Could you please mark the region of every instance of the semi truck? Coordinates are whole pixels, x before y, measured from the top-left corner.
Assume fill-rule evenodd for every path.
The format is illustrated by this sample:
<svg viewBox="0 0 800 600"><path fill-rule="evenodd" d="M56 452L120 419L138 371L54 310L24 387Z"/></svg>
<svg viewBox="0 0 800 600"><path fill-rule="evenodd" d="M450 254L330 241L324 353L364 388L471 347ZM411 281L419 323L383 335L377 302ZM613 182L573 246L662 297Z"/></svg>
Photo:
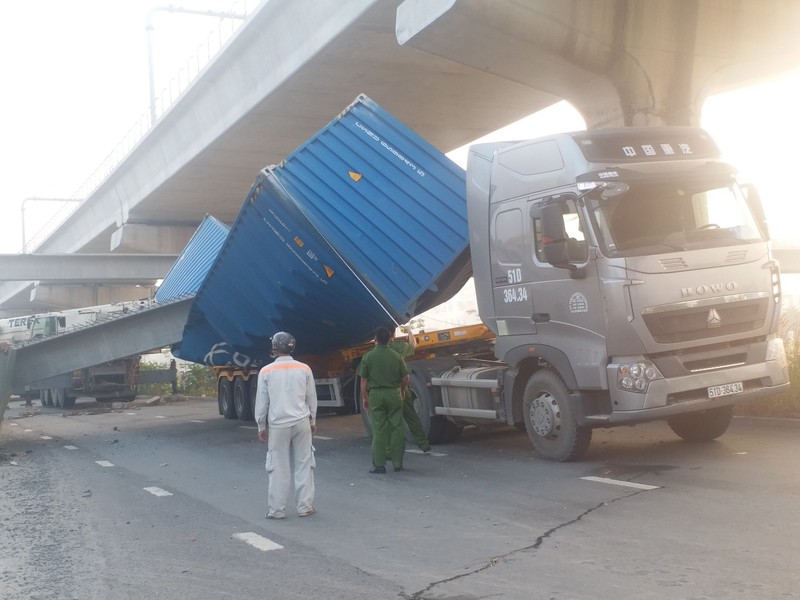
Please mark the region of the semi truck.
<svg viewBox="0 0 800 600"><path fill-rule="evenodd" d="M175 381L176 373L174 366L169 369L150 371L140 375L140 355L135 355L105 362L101 364L89 366L30 384L15 392L25 396L38 393L42 405L61 408L72 408L79 396L93 397L100 402L132 399L136 395L138 383ZM103 305L49 312L3 319L0 331L0 342L14 345L37 342L53 336L67 333L152 307L154 303L150 298L136 301L120 302Z"/></svg>
<svg viewBox="0 0 800 600"><path fill-rule="evenodd" d="M360 403L355 371L372 329L391 320L399 324L448 299L470 274L474 279L479 317L487 331L476 339L453 330L417 334L418 341L436 338L436 348L422 345L409 361L411 394L432 443L454 438L466 424L503 424L525 429L539 457L556 461L578 460L589 448L593 429L664 419L678 436L691 441L713 440L729 428L734 404L783 392L788 388L788 369L782 341L777 334L781 298L779 265L771 253L765 216L756 189L742 184L705 130L689 127L626 128L565 133L527 141L478 144L470 148L466 172L457 177L447 159L363 95L315 138L280 165L262 172L230 233L199 286L197 307L176 355L215 366L219 375L219 409L228 418L251 418L256 369L268 359L270 333L290 330L298 340L298 354L315 368L322 406L356 410ZM429 278L397 301L396 283L433 253L438 261ZM437 220L430 215L448 190L458 195ZM325 137L342 130L348 147L341 149ZM434 243L449 236L455 238L446 257ZM443 184L430 161L453 175L450 185ZM414 203L400 190L409 177L414 183ZM263 273L251 258L256 251L269 258ZM352 275L335 294L332 284L342 272ZM373 182L369 194L362 194L364 178ZM384 162L364 157L374 149ZM304 156L322 141L323 151ZM365 226L363 216L378 215Z"/></svg>

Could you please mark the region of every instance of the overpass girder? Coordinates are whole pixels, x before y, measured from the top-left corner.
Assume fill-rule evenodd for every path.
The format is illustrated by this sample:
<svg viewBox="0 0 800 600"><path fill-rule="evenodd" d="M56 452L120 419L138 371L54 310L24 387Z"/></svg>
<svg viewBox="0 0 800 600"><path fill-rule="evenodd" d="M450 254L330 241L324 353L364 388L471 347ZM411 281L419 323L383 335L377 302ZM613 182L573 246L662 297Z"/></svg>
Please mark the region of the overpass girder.
<svg viewBox="0 0 800 600"><path fill-rule="evenodd" d="M733 84L795 69L800 62L800 48L796 43L796 32L800 27L800 3L783 0L748 1L732 0L700 0L696 2L629 0L596 0L588 2L477 0L448 0L433 3L420 0L405 0L398 10L397 34L399 42L444 58L530 86L569 101L583 116L588 127L659 125L699 125L703 101L710 95L730 89Z"/></svg>

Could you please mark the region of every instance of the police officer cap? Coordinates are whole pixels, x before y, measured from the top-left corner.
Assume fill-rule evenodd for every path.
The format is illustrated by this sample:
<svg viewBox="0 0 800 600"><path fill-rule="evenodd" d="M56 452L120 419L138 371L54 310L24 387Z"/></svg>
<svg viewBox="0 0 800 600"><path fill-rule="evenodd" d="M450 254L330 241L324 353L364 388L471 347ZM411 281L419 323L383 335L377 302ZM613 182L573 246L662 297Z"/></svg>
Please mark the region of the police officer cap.
<svg viewBox="0 0 800 600"><path fill-rule="evenodd" d="M273 350L283 354L292 354L295 348L296 340L291 334L284 332L277 332L271 338Z"/></svg>

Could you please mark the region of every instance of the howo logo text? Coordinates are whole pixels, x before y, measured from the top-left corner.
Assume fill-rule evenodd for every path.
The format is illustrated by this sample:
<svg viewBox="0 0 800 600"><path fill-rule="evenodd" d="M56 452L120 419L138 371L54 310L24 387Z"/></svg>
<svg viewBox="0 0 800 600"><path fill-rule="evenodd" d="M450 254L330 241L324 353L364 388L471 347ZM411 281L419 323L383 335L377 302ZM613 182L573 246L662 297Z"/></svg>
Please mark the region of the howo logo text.
<svg viewBox="0 0 800 600"><path fill-rule="evenodd" d="M737 282L729 281L731 282L723 283L705 284L694 287L681 288L680 293L681 297L684 298L714 294L725 292L731 292L735 290L737 286Z"/></svg>

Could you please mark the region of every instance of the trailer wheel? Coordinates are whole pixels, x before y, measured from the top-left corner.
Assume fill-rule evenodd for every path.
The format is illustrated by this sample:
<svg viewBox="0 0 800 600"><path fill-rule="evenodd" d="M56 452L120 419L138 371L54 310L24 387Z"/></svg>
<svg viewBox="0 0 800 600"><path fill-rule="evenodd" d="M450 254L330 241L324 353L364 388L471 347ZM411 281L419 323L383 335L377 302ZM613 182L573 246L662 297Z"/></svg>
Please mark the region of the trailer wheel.
<svg viewBox="0 0 800 600"><path fill-rule="evenodd" d="M523 414L528 435L537 453L543 458L554 461L563 462L575 460L581 457L589 447L592 434L591 428L578 426L576 418L572 413L569 401L569 392L563 380L555 373L545 368L533 373L525 388L523 399Z"/></svg>
<svg viewBox="0 0 800 600"><path fill-rule="evenodd" d="M225 419L235 419L237 415L233 400L233 389L232 382L223 377L220 377L218 385L218 399L221 413Z"/></svg>
<svg viewBox="0 0 800 600"><path fill-rule="evenodd" d="M713 440L725 433L731 422L733 414L733 406L729 405L712 409L679 415L669 418L667 422L672 431L685 440L691 442L705 442Z"/></svg>
<svg viewBox="0 0 800 600"><path fill-rule="evenodd" d="M70 394L71 390L69 388L65 388L61 390L63 395L62 400L62 404L63 408L73 408L75 404L76 400L76 396Z"/></svg>
<svg viewBox="0 0 800 600"><path fill-rule="evenodd" d="M258 381L258 377L257 375L250 378L249 383L249 403L251 415L255 420L255 412L257 391Z"/></svg>
<svg viewBox="0 0 800 600"><path fill-rule="evenodd" d="M233 390L233 402L236 413L241 421L248 421L252 420L252 412L250 408L250 402L248 384L242 376L238 375L234 377Z"/></svg>
<svg viewBox="0 0 800 600"><path fill-rule="evenodd" d="M63 408L63 403L64 393L63 389L59 388L52 388L51 391L54 406L58 408Z"/></svg>
<svg viewBox="0 0 800 600"><path fill-rule="evenodd" d="M42 406L53 407L53 400L49 388L41 388L40 391L40 400Z"/></svg>

